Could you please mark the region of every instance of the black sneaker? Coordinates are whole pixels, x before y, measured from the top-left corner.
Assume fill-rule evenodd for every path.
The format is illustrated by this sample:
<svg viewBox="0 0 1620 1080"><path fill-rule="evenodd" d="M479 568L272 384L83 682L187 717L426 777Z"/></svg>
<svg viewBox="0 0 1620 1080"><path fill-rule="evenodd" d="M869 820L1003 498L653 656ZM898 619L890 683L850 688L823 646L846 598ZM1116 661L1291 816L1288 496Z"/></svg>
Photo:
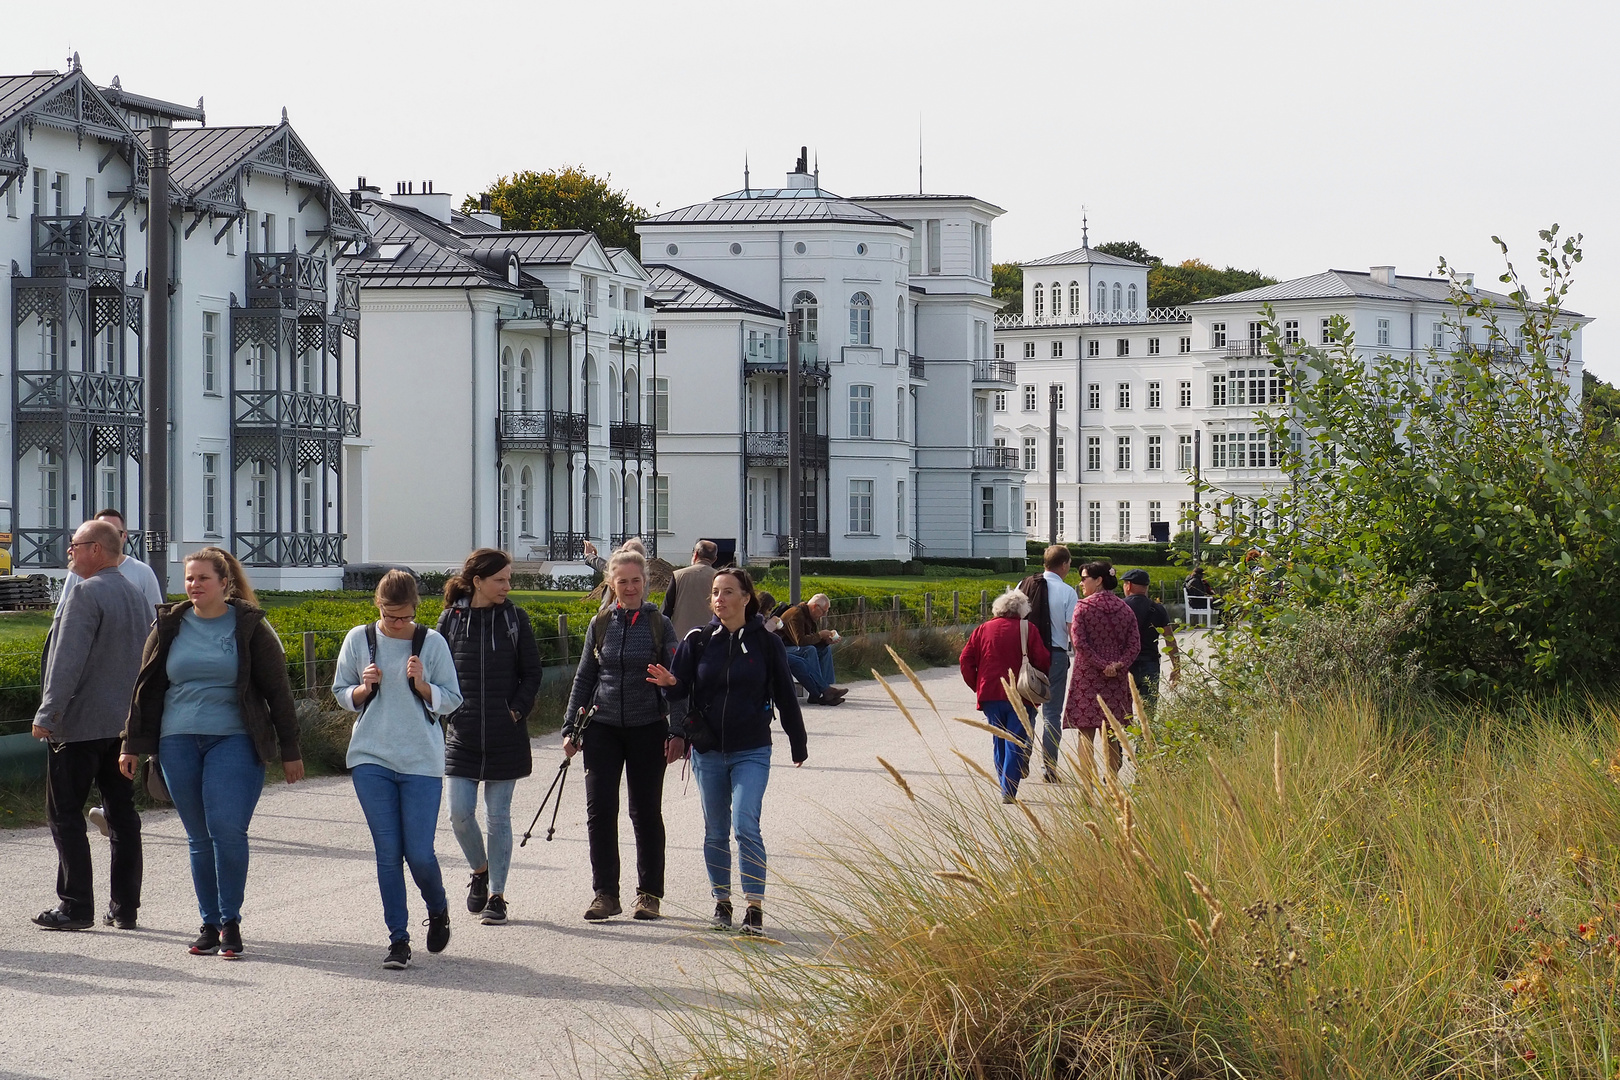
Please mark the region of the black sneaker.
<svg viewBox="0 0 1620 1080"><path fill-rule="evenodd" d="M137 928L136 918L132 915L126 915L121 912L116 913L110 909L103 915L102 923L107 926L125 930L132 930Z"/></svg>
<svg viewBox="0 0 1620 1080"><path fill-rule="evenodd" d="M728 931L732 928L734 911L732 903L728 900L721 900L716 903L714 914L711 920L711 928L720 931Z"/></svg>
<svg viewBox="0 0 1620 1080"><path fill-rule="evenodd" d="M223 958L229 960L241 959L244 949L238 920L224 921L219 934L219 954Z"/></svg>
<svg viewBox="0 0 1620 1080"><path fill-rule="evenodd" d="M487 870L472 874L468 885L467 908L469 912L477 914L486 910L490 896L488 888L489 876Z"/></svg>
<svg viewBox="0 0 1620 1080"><path fill-rule="evenodd" d="M394 970L402 970L408 968L411 962L412 951L408 942L402 940L391 944L387 955L383 963L383 967Z"/></svg>
<svg viewBox="0 0 1620 1080"><path fill-rule="evenodd" d="M205 923L200 929L199 935L189 947L189 952L193 955L214 955L219 952L221 941L221 928Z"/></svg>
<svg viewBox="0 0 1620 1080"><path fill-rule="evenodd" d="M484 925L502 925L506 923L508 918L508 911L506 902L501 894L494 894L489 896L488 900L480 915L480 922Z"/></svg>
<svg viewBox="0 0 1620 1080"><path fill-rule="evenodd" d="M739 933L744 936L763 937L763 912L761 906L750 904L746 908L741 927Z"/></svg>
<svg viewBox="0 0 1620 1080"><path fill-rule="evenodd" d="M43 911L31 920L42 929L57 931L76 931L91 927L95 923L93 918L76 916L59 906Z"/></svg>
<svg viewBox="0 0 1620 1080"><path fill-rule="evenodd" d="M438 953L443 951L450 940L451 930L448 909L437 913L431 913L425 923L428 928L426 939L427 948L430 953Z"/></svg>

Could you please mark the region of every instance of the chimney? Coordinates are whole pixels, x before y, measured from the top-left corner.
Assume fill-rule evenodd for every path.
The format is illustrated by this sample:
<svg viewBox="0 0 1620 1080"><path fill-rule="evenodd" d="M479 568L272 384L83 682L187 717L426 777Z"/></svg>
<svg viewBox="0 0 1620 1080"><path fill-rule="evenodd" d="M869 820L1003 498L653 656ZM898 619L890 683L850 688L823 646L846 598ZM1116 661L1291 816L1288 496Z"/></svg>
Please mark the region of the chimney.
<svg viewBox="0 0 1620 1080"><path fill-rule="evenodd" d="M1391 286L1395 285L1395 267L1391 265L1375 265L1370 268L1370 276L1372 280L1382 285Z"/></svg>
<svg viewBox="0 0 1620 1080"><path fill-rule="evenodd" d="M360 210L364 208L364 203L368 197L380 197L380 191L378 187L368 184L365 176L358 176L356 187L350 193L350 204L353 209Z"/></svg>
<svg viewBox="0 0 1620 1080"><path fill-rule="evenodd" d="M809 161L808 148L804 145L797 160L795 169L787 175L786 187L791 190L803 190L812 188L816 186L816 179L811 175Z"/></svg>
<svg viewBox="0 0 1620 1080"><path fill-rule="evenodd" d="M415 182L409 181L396 182L396 191L391 200L395 203L412 208L448 225L452 219L452 196L447 193L435 193L432 180L423 180L418 191Z"/></svg>

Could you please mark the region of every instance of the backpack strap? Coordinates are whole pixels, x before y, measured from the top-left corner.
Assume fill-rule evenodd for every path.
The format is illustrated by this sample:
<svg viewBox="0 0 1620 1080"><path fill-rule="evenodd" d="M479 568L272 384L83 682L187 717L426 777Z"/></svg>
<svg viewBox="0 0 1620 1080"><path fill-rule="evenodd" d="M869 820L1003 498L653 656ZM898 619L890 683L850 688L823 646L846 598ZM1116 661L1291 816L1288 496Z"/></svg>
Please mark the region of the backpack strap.
<svg viewBox="0 0 1620 1080"><path fill-rule="evenodd" d="M421 651L426 639L429 628L422 624L416 624L413 630L411 654L414 657L420 656Z"/></svg>
<svg viewBox="0 0 1620 1080"><path fill-rule="evenodd" d="M374 665L376 661L377 645L377 626L375 620L365 623L364 633L368 651L369 663ZM369 705L374 702L380 693L381 682L372 688L372 692L362 704L357 716L362 715Z"/></svg>
<svg viewBox="0 0 1620 1080"><path fill-rule="evenodd" d="M594 616L589 624L592 634L593 649L598 665L602 660L602 647L605 635L612 611L612 607L605 607Z"/></svg>
<svg viewBox="0 0 1620 1080"><path fill-rule="evenodd" d="M1027 662L1028 658L1028 633L1030 624L1028 619L1020 619L1020 627L1021 649L1023 660Z"/></svg>

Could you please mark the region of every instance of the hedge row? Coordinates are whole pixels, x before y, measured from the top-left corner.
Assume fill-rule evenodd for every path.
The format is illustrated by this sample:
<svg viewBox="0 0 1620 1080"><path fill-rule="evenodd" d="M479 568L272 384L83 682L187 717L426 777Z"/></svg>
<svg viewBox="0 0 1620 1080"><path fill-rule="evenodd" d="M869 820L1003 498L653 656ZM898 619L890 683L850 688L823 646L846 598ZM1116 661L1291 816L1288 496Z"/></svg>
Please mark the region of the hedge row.
<svg viewBox="0 0 1620 1080"><path fill-rule="evenodd" d="M1171 545L1152 543L1127 543L1105 544L1070 543L1065 545L1070 551L1075 563L1094 561L1108 561L1118 565L1162 566L1171 564L1172 550ZM1038 562L1042 559L1047 545L1037 541L1029 541L1027 547L1030 560Z"/></svg>
<svg viewBox="0 0 1620 1080"><path fill-rule="evenodd" d="M1010 573L1024 571L1027 561L1022 558L921 557L911 560L868 559L862 560L800 559L801 573L831 576L877 577L925 576L929 567L993 573ZM770 562L770 572L788 566L787 560L780 559Z"/></svg>

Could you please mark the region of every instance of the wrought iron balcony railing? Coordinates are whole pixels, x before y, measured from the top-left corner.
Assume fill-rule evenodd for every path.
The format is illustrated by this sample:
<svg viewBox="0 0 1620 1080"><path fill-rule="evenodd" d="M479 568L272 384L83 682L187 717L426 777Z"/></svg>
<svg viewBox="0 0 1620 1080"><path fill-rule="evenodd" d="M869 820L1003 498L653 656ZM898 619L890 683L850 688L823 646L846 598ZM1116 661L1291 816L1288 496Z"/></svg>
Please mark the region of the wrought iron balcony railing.
<svg viewBox="0 0 1620 1080"><path fill-rule="evenodd" d="M327 295L327 264L325 259L301 253L272 253L250 253L246 265L246 292L249 308L278 308L304 314L323 314Z"/></svg>
<svg viewBox="0 0 1620 1080"><path fill-rule="evenodd" d="M583 446L588 440L587 416L583 413L547 410L535 411L505 410L498 414L498 436L503 445L517 447L551 448L556 447Z"/></svg>
<svg viewBox="0 0 1620 1080"><path fill-rule="evenodd" d="M81 215L34 216L32 254L34 277L90 278L92 271L103 270L121 277L125 268L125 230L122 220Z"/></svg>
<svg viewBox="0 0 1620 1080"><path fill-rule="evenodd" d="M786 467L789 463L789 437L787 432L750 432L745 433L745 456L747 465L765 467ZM804 433L799 437L801 464L825 467L829 459L829 436L822 434Z"/></svg>
<svg viewBox="0 0 1620 1080"><path fill-rule="evenodd" d="M584 557L584 544L589 538L587 534L580 532L553 532L548 542L550 561L581 561Z"/></svg>
<svg viewBox="0 0 1620 1080"><path fill-rule="evenodd" d="M974 468L992 470L1022 470L1017 449L1010 447L974 447Z"/></svg>
<svg viewBox="0 0 1620 1080"><path fill-rule="evenodd" d="M344 565L343 550L346 533L286 532L237 532L232 543L238 558L245 566L266 567L319 567Z"/></svg>
<svg viewBox="0 0 1620 1080"><path fill-rule="evenodd" d="M1190 316L1182 308L1156 308L1088 311L1083 314L1077 313L1032 316L1021 313L998 315L994 317L995 329L1027 329L1040 327L1137 324L1190 322Z"/></svg>
<svg viewBox="0 0 1620 1080"><path fill-rule="evenodd" d="M812 558L830 558L830 538L827 532L801 532L798 538L801 557ZM790 553L790 536L780 533L777 537L777 556L787 557Z"/></svg>
<svg viewBox="0 0 1620 1080"><path fill-rule="evenodd" d="M240 428L284 428L357 438L360 433L360 407L333 395L267 390L235 391L236 410L233 423Z"/></svg>
<svg viewBox="0 0 1620 1080"><path fill-rule="evenodd" d="M48 414L71 420L94 420L98 418L116 418L125 422L141 420L144 416L142 396L143 379L139 377L88 372L18 370L15 374L15 409L18 416L40 416Z"/></svg>
<svg viewBox="0 0 1620 1080"><path fill-rule="evenodd" d="M973 379L974 383L986 383L1010 386L1014 385L1017 379L1015 365L1008 361L986 360L974 360L973 364L974 370Z"/></svg>
<svg viewBox="0 0 1620 1080"><path fill-rule="evenodd" d="M653 425L615 421L610 423L609 434L610 450L616 455L624 457L652 457L656 448L656 433Z"/></svg>
<svg viewBox="0 0 1620 1080"><path fill-rule="evenodd" d="M621 547L630 539L637 538L641 540L649 558L657 556L657 534L649 530L646 534L640 533L616 532L611 534L610 543L615 550Z"/></svg>
<svg viewBox="0 0 1620 1080"><path fill-rule="evenodd" d="M925 360L922 356L911 355L908 360L909 373L911 378L918 379L922 379L926 378Z"/></svg>

